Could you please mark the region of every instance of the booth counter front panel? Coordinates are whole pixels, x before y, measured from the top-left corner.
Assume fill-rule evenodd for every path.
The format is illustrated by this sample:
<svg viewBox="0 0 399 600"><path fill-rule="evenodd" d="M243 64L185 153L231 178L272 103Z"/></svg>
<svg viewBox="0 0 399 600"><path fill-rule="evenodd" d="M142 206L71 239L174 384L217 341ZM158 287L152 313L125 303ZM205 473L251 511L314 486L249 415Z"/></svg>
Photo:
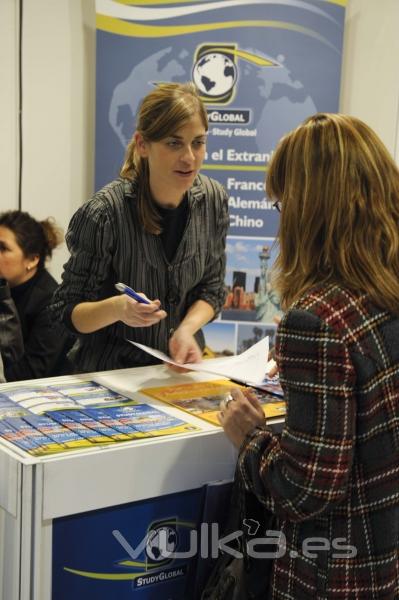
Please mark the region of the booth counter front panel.
<svg viewBox="0 0 399 600"><path fill-rule="evenodd" d="M81 375L82 380L91 379L128 397L158 408L195 426L192 432L129 441L38 457L34 457L2 439L0 445L0 600L77 600L91 598L98 600L114 597L123 600L131 597L145 599L154 598L180 600L186 597L188 581L196 575L193 557L173 558L172 553L180 548L190 549L190 532L196 529L202 517L206 483L232 479L237 454L221 428L171 406L141 395L139 388L165 386L216 379L207 374L193 373L174 375L165 366L159 366ZM22 382L26 385L45 385L80 380L75 376L71 378L56 378ZM159 548L170 549L171 556L160 555ZM3 384L2 391L9 389L12 384Z"/></svg>

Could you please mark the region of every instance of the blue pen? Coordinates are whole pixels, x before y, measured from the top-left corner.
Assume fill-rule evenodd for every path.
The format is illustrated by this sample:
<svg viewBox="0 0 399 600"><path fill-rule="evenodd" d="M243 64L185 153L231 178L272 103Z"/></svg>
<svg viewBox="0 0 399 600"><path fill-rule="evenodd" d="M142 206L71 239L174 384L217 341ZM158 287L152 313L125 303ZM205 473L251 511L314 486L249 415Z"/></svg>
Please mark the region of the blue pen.
<svg viewBox="0 0 399 600"><path fill-rule="evenodd" d="M137 302L145 304L151 304L151 302L141 296L131 288L128 286L120 282L115 284L115 288L119 291L126 294L137 301Z"/></svg>

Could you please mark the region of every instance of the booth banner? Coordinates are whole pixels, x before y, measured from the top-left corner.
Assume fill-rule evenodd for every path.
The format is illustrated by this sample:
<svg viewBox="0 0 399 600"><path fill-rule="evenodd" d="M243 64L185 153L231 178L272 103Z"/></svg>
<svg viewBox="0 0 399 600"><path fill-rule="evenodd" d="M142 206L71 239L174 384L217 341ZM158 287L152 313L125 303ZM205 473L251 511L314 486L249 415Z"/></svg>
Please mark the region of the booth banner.
<svg viewBox="0 0 399 600"><path fill-rule="evenodd" d="M274 317L280 314L279 302L270 282L270 270L277 253L275 242L279 216L266 196L264 183L266 170L278 140L308 116L317 112L334 112L338 110L344 22L346 0L177 0L168 2L164 0L96 0L97 24L96 170L96 190L116 177L123 161L125 148L135 128L135 118L141 99L158 83L194 81L206 105L210 124L204 173L219 180L226 188L229 196L230 226L227 244L226 302L219 319L205 328L207 350L210 356L240 352L268 333L273 344L275 330Z"/></svg>
<svg viewBox="0 0 399 600"><path fill-rule="evenodd" d="M100 510L60 518L53 520L53 547L52 600L90 599L105 600L112 598L127 600L133 597L138 600L153 600L158 599L183 600L192 596L197 561L200 554L199 530L203 511L205 487L193 490Z"/></svg>

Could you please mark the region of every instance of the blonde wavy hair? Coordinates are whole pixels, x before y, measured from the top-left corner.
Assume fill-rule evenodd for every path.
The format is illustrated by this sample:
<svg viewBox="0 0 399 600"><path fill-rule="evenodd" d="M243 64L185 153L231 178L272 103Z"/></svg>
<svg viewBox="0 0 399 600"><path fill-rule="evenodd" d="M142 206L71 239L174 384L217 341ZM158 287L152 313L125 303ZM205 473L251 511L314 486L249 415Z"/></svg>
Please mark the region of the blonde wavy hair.
<svg viewBox="0 0 399 600"><path fill-rule="evenodd" d="M192 117L198 113L207 132L208 128L208 119L206 110L194 84L189 82L187 83L163 83L154 88L143 100L138 113L136 129L148 143L159 141L173 134L179 129ZM160 217L150 191L148 160L140 156L136 149L134 134L127 147L124 162L120 172L120 176L131 179L136 176L138 183L138 206L139 216L144 229L150 233L157 234L161 233Z"/></svg>
<svg viewBox="0 0 399 600"><path fill-rule="evenodd" d="M278 236L279 252L274 269L274 283L285 309L314 285L336 283L367 294L380 306L395 314L399 314L399 171L388 151L375 132L359 119L341 114L326 114L320 113L309 118L281 140L270 163L265 189L270 198L281 202L281 216Z"/></svg>

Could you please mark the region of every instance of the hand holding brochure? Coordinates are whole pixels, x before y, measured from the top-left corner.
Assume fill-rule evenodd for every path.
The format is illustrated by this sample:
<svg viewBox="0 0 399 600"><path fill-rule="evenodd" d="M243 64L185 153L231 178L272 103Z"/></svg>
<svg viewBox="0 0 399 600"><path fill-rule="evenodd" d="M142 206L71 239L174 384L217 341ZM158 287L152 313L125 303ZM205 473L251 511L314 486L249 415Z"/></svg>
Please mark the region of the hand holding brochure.
<svg viewBox="0 0 399 600"><path fill-rule="evenodd" d="M265 337L247 350L240 354L235 356L209 359L204 360L200 363L189 363L181 364L177 363L164 353L139 343L131 341L131 343L153 356L167 363L192 370L211 373L225 377L250 385L257 386L261 385L264 380L268 367L269 338Z"/></svg>

